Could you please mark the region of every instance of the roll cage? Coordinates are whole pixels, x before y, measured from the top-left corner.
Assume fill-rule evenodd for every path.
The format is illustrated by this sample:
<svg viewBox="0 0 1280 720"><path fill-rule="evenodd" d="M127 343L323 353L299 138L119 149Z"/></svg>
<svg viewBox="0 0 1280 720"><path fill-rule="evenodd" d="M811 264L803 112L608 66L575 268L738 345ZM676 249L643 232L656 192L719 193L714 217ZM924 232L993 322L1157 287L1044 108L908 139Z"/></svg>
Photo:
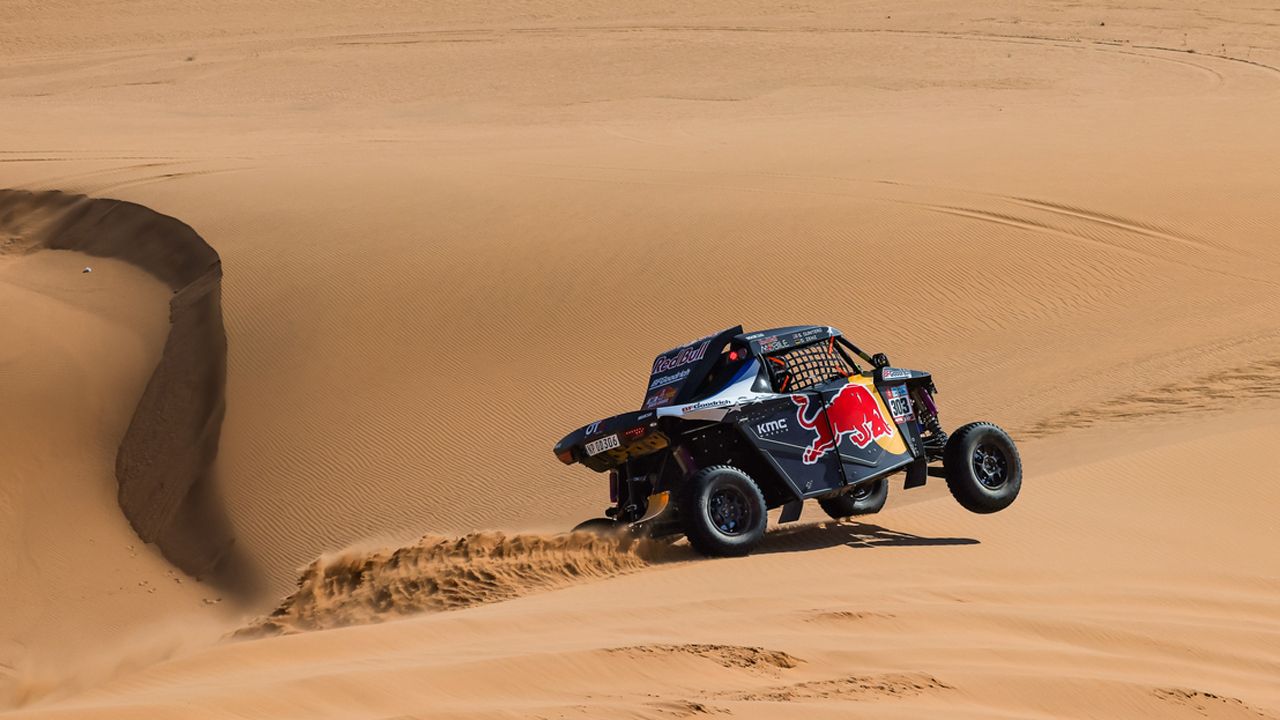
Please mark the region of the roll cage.
<svg viewBox="0 0 1280 720"><path fill-rule="evenodd" d="M727 352L721 353L691 398L700 398L713 395L728 385L736 376L737 371L752 357L760 361L762 377L754 389L759 392L791 393L800 392L831 380L863 373L858 358L875 367L887 365L887 360L879 363L878 356L870 356L848 340L835 328L818 326L798 326L737 335L730 339Z"/></svg>

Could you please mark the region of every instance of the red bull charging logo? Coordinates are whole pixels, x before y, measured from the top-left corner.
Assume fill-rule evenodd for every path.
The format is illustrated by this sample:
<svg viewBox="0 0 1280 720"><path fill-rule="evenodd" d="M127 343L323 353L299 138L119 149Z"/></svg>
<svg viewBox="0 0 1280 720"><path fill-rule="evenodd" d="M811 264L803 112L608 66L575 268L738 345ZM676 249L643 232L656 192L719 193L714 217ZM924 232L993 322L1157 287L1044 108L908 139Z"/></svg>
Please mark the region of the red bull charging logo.
<svg viewBox="0 0 1280 720"><path fill-rule="evenodd" d="M827 419L821 418L822 404L816 396L794 395L790 398L798 406L797 419L800 425L806 429L814 431L817 435L804 451L802 459L805 465L814 464L837 446L847 436L861 450L878 438L894 436L893 425L887 421L871 391L862 385L850 384L841 389L831 400L826 409Z"/></svg>

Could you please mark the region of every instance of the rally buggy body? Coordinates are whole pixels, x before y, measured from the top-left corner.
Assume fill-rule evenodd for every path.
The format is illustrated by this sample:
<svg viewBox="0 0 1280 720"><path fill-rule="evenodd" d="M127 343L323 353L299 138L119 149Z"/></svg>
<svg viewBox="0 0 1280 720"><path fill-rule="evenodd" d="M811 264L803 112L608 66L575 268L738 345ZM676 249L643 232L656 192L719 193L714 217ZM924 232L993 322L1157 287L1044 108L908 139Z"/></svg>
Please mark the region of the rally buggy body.
<svg viewBox="0 0 1280 720"><path fill-rule="evenodd" d="M829 326L796 326L744 334L740 325L663 353L655 359L641 409L594 422L567 435L554 448L559 460L609 474L611 505L603 517L581 524L580 529L634 531L657 537L685 534L697 550L710 555L748 554L764 535L767 509L781 507L780 523L799 518L803 501L814 498L834 518L875 513L885 504L889 475L905 474L904 488L923 486L930 475L943 477L957 502L979 514L999 511L1014 501L1021 484L1021 460L1009 435L990 423L971 423L947 435L938 420L933 379L928 372L892 367L884 354L868 355Z"/></svg>

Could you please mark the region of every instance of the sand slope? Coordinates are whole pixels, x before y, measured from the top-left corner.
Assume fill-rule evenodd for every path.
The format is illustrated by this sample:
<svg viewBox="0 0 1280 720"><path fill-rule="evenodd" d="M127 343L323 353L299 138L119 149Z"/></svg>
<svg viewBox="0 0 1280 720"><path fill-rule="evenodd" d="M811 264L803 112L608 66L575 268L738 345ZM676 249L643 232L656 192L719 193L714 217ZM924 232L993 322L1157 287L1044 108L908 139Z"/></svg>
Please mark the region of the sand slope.
<svg viewBox="0 0 1280 720"><path fill-rule="evenodd" d="M1276 551L1266 450L1280 382L1280 244L1276 244L1280 41L1273 9L1250 2L1065 5L1054 3L715 3L629 7L557 0L489 10L466 3L177 3L164 0L107 0L92 4L9 3L0 58L0 187L76 192L134 202L187 224L222 257L221 315L227 331L225 413L206 487L241 555L236 580L255 588L215 630L229 633L276 608L315 558L384 559L417 540L496 530L545 538L606 504L600 477L557 464L548 449L568 428L633 407L654 352L717 327L829 322L903 366L934 370L947 424L989 416L1028 443L1027 497L1007 515L971 519L933 489L896 495L882 525L803 530L770 540L778 551L736 563L664 562L613 579L389 625L221 645L72 698L67 694L112 674L68 671L33 689L33 616L74 618L56 644L107 645L138 627L203 613L200 587L94 617L108 587L137 586L174 570L146 545L124 566L132 531L113 500L112 459L163 347L165 288L135 271L112 273L102 293L85 300L56 253L0 256L6 342L0 344L5 566L40 568L3 593L6 686L43 713L174 714L194 698L214 715L676 715L718 710L777 715L780 697L796 715L847 712L873 696L874 714L1275 716ZM571 584L561 572L577 560L554 554L553 563L464 596L485 602ZM101 525L107 551L42 519L64 514ZM411 608L441 605L415 585L439 569L429 562L386 577L415 589ZM362 620L401 614L347 606L342 585L318 594ZM43 206L1 218L6 227L43 222ZM773 652L804 660L794 667L755 667ZM493 673L518 679L503 695L482 682ZM109 669L134 653L93 649ZM449 578L485 578L463 562ZM77 558L64 572L43 556ZM191 633L155 631L182 646Z"/></svg>
<svg viewBox="0 0 1280 720"><path fill-rule="evenodd" d="M39 691L64 682L88 644L113 653L123 644L148 644L149 627L182 610L197 612L203 600L216 601L217 591L194 583L138 538L119 509L114 471L117 446L159 355L167 329L167 289L125 262L54 251L25 256L0 255L0 336L0 388L5 410L0 416L0 434L6 447L0 461L0 541L0 572L6 579L0 605L0 695L7 703L14 680ZM95 269L90 275L80 271L87 263Z"/></svg>
<svg viewBox="0 0 1280 720"><path fill-rule="evenodd" d="M965 515L939 500L890 509L872 523L806 524L771 534L761 553L743 560L704 561L676 555L613 579L590 581L585 574L569 589L386 624L233 643L165 664L24 717L185 717L192 703L214 716L291 717L302 711L317 717L662 717L718 714L747 717L1087 716L1099 712L1126 716L1276 718L1280 699L1273 681L1280 666L1274 640L1280 621L1274 574L1257 556L1280 541L1267 509L1278 499L1274 483L1241 483L1233 493L1205 494L1202 477L1224 471L1245 479L1266 471L1266 452L1246 450L1224 463L1222 447L1256 448L1277 432L1273 415L1254 413L1228 427L1185 422L1158 426L1115 455L1042 473L1015 509L1000 518ZM421 605L459 596L425 589L408 599L393 598L379 611L359 589L369 618L404 602ZM1027 446L1027 460L1049 469L1057 464L1038 441ZM529 560L543 555L538 544L507 549ZM524 586L535 593L543 580L530 577ZM498 582L492 600L509 597ZM1086 447L1097 437L1071 436ZM598 554L580 546L582 560Z"/></svg>

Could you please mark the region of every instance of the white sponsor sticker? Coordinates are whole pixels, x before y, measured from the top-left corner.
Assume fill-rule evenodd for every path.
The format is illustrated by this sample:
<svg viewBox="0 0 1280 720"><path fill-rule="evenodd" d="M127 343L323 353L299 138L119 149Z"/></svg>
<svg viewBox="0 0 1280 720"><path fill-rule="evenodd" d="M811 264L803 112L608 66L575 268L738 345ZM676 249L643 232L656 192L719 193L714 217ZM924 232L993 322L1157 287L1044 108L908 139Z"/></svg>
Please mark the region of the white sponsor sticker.
<svg viewBox="0 0 1280 720"><path fill-rule="evenodd" d="M782 418L764 422L756 426L756 433L761 436L789 431L786 418Z"/></svg>
<svg viewBox="0 0 1280 720"><path fill-rule="evenodd" d="M724 407L733 404L733 400L727 399L719 399L715 400L708 400L689 405L683 406L679 409L681 413L689 413L709 409Z"/></svg>
<svg viewBox="0 0 1280 720"><path fill-rule="evenodd" d="M888 402L887 404L891 414L896 422L900 423L913 418L912 406L905 386L895 386L887 390L886 394Z"/></svg>
<svg viewBox="0 0 1280 720"><path fill-rule="evenodd" d="M649 391L671 384L682 381L689 376L690 370L686 369L672 374L654 379L649 387Z"/></svg>
<svg viewBox="0 0 1280 720"><path fill-rule="evenodd" d="M589 456L594 456L611 449L619 447L620 443L617 435L613 434L586 444L585 447L586 451Z"/></svg>

